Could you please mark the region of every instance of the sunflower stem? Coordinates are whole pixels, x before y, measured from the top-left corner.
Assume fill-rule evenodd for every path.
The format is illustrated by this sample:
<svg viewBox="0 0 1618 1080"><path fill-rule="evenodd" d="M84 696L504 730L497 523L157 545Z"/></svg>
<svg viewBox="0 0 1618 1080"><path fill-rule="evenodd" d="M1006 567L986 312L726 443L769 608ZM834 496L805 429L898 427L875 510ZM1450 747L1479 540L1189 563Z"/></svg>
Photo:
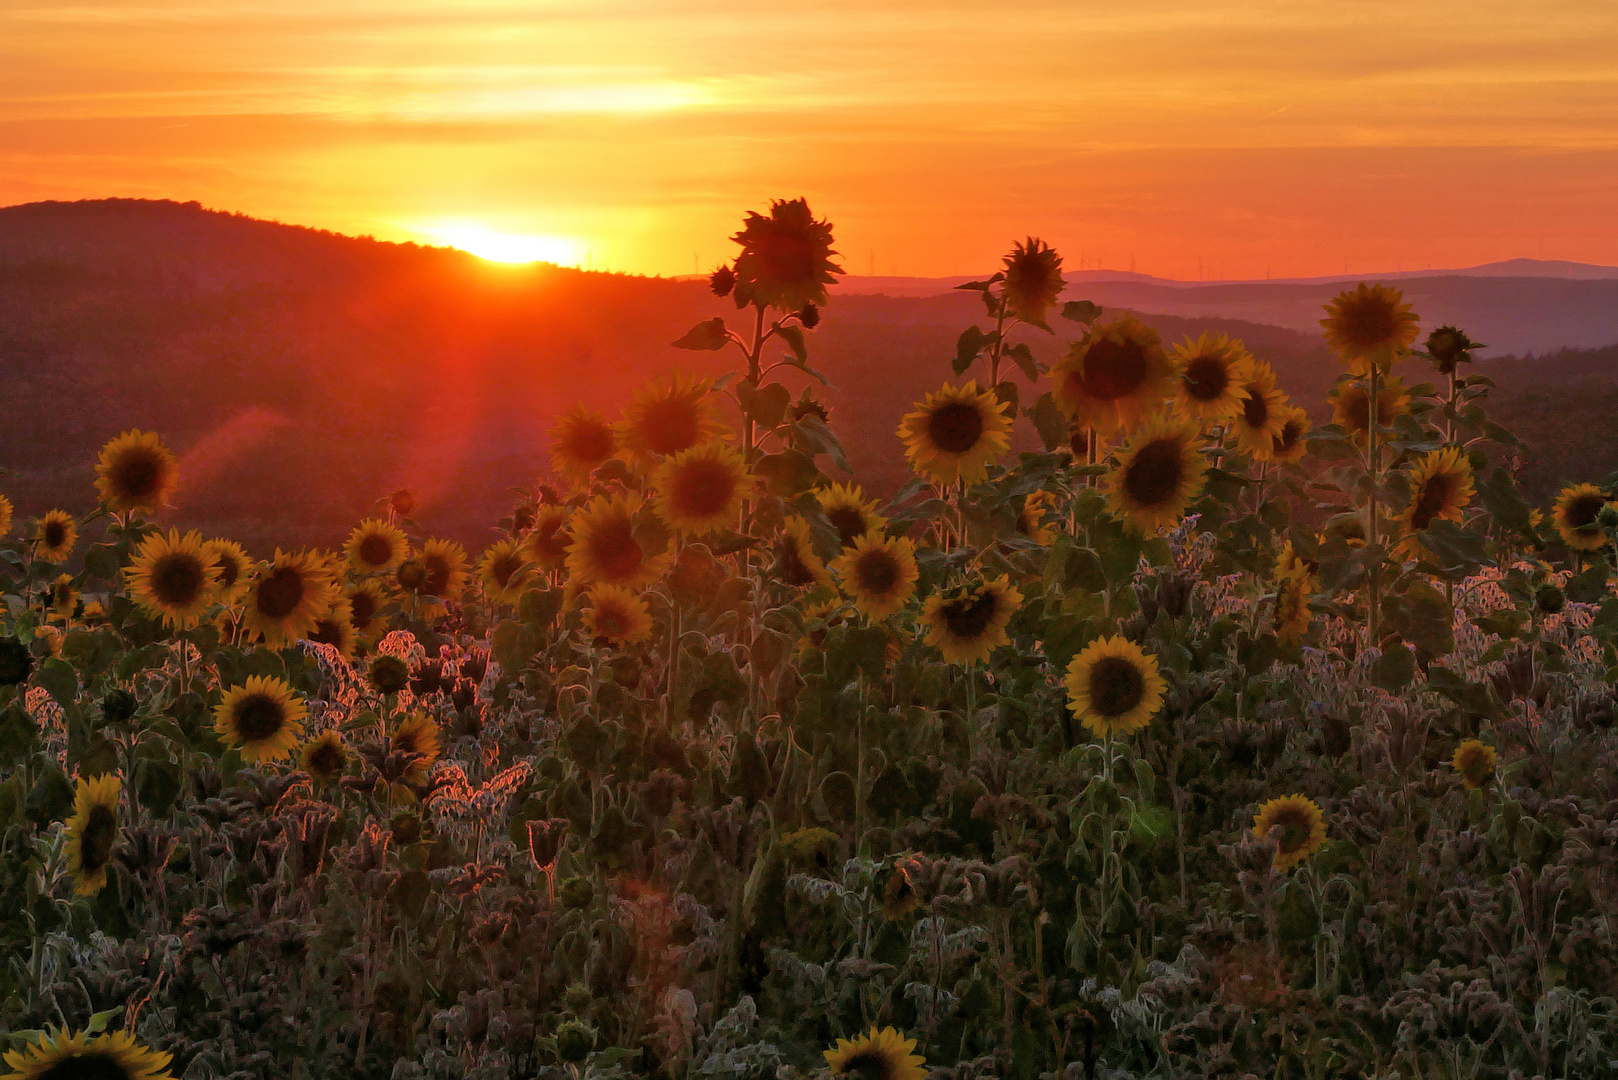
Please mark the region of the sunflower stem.
<svg viewBox="0 0 1618 1080"><path fill-rule="evenodd" d="M967 769L975 761L977 749L977 721L975 664L970 662L966 665L967 687L967 715L966 720L967 742Z"/></svg>
<svg viewBox="0 0 1618 1080"><path fill-rule="evenodd" d="M1379 508L1378 491L1380 480L1380 446L1378 436L1378 419L1379 365L1374 360L1369 364L1367 413L1368 429L1368 469L1370 484L1367 501L1367 541L1374 548L1379 544ZM1375 646L1379 640L1378 627L1379 620L1380 558L1369 568L1368 593L1368 646Z"/></svg>

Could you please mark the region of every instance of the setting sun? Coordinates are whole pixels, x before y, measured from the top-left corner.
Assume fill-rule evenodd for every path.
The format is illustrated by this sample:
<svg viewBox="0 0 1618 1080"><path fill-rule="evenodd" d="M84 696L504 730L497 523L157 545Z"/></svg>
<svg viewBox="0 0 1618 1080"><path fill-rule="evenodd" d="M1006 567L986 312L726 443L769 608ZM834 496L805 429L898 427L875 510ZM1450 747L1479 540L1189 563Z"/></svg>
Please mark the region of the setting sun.
<svg viewBox="0 0 1618 1080"><path fill-rule="evenodd" d="M583 245L579 241L564 237L501 232L476 222L459 222L420 228L419 232L434 241L461 249L488 261L510 264L545 262L561 265L578 265L582 260Z"/></svg>

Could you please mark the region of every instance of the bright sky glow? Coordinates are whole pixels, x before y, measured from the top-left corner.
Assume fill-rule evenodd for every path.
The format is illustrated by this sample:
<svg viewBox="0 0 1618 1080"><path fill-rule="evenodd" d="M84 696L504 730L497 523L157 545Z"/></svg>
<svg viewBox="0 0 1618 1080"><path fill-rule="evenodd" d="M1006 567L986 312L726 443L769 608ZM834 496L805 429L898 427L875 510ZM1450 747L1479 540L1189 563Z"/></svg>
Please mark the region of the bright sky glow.
<svg viewBox="0 0 1618 1080"><path fill-rule="evenodd" d="M541 261L570 266L583 265L586 245L564 237L514 234L496 231L477 222L460 222L439 225L419 226L409 230L433 242L461 249L489 261L501 263L523 264Z"/></svg>

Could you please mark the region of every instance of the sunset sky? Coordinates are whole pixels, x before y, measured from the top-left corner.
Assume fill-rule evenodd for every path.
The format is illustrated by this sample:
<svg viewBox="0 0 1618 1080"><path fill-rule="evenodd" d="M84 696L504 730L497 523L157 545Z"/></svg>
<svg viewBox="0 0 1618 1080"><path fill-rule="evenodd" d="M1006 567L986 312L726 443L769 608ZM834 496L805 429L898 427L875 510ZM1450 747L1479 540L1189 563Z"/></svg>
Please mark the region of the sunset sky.
<svg viewBox="0 0 1618 1080"><path fill-rule="evenodd" d="M132 0L107 4L0 0L0 203L110 196L168 197L305 225L644 273L704 272L735 249L727 241L745 210L800 193L833 222L848 271L931 275L981 271L1026 233L1056 243L1072 268L1133 269L1173 277L1262 277L1465 265L1522 255L1618 264L1618 5L1610 0L1377 0L972 2L653 0L259 0Z"/></svg>

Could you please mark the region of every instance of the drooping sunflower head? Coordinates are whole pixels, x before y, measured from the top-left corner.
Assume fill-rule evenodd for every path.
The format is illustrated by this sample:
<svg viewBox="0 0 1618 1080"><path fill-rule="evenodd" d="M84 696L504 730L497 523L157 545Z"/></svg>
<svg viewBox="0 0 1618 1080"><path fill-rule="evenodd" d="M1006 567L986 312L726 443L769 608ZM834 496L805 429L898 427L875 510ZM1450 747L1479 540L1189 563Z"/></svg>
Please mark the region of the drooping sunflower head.
<svg viewBox="0 0 1618 1080"><path fill-rule="evenodd" d="M1449 375L1454 373L1460 364L1472 362L1471 351L1487 346L1472 340L1463 330L1451 325L1444 325L1430 332L1424 344L1425 351L1431 358L1439 373Z"/></svg>
<svg viewBox="0 0 1618 1080"><path fill-rule="evenodd" d="M63 510L53 509L35 521L34 558L58 565L68 560L76 543L77 535L77 524L74 516Z"/></svg>
<svg viewBox="0 0 1618 1080"><path fill-rule="evenodd" d="M739 308L752 303L786 312L799 310L810 304L825 305L826 285L834 283L842 268L833 262L833 231L829 221L815 219L805 199L772 200L768 216L749 211L742 228L730 238L742 248L733 265L734 281L732 292Z"/></svg>
<svg viewBox="0 0 1618 1080"><path fill-rule="evenodd" d="M882 620L897 612L913 597L919 575L912 541L904 537L893 538L879 532L870 532L859 538L833 562L831 568L840 579L843 589L860 612L873 620Z"/></svg>
<svg viewBox="0 0 1618 1080"><path fill-rule="evenodd" d="M599 496L574 515L571 525L572 540L566 562L571 579L581 584L614 584L635 590L648 585L661 575L668 561L663 551L648 552L637 535L635 517L641 506L640 496Z"/></svg>
<svg viewBox="0 0 1618 1080"><path fill-rule="evenodd" d="M687 536L701 536L737 523L742 502L753 490L756 480L749 472L740 452L721 441L714 440L686 450L664 460L653 473L654 510L677 533Z"/></svg>
<svg viewBox="0 0 1618 1080"><path fill-rule="evenodd" d="M377 519L364 519L352 532L344 547L349 563L357 573L385 573L398 567L409 554L410 544L403 531L389 522Z"/></svg>
<svg viewBox="0 0 1618 1080"><path fill-rule="evenodd" d="M1290 538L1287 538L1278 554L1274 575L1278 579L1290 576L1307 575L1312 576L1318 572L1318 563L1303 557L1296 550Z"/></svg>
<svg viewBox="0 0 1618 1080"><path fill-rule="evenodd" d="M1368 374L1373 363L1386 373L1416 339L1419 319L1404 302L1402 291L1385 286L1360 283L1356 289L1342 292L1325 306L1327 317L1320 321L1328 343L1355 375L1361 376Z"/></svg>
<svg viewBox="0 0 1618 1080"><path fill-rule="evenodd" d="M178 463L161 438L154 433L130 430L109 441L102 449L96 469L96 487L104 504L114 513L125 514L136 511L154 511L163 506L175 487L178 476Z"/></svg>
<svg viewBox="0 0 1618 1080"><path fill-rule="evenodd" d="M815 492L823 513L838 533L841 546L846 549L867 533L884 529L887 524L887 518L877 513L878 503L874 500L866 500L859 485L834 483Z"/></svg>
<svg viewBox="0 0 1618 1080"><path fill-rule="evenodd" d="M268 647L277 648L308 635L319 616L330 608L337 595L337 587L310 552L285 553L277 548L272 559L258 568L249 586L243 605L243 625L248 629L259 633Z"/></svg>
<svg viewBox="0 0 1618 1080"><path fill-rule="evenodd" d="M350 754L340 733L335 730L327 730L305 744L299 755L299 767L318 783L329 784L336 782L349 767Z"/></svg>
<svg viewBox="0 0 1618 1080"><path fill-rule="evenodd" d="M449 602L457 601L465 588L468 578L468 558L464 548L458 542L440 538L435 538L427 541L423 547L420 558L425 570L425 578L419 590L421 594Z"/></svg>
<svg viewBox="0 0 1618 1080"><path fill-rule="evenodd" d="M344 660L353 660L357 637L352 615L351 602L345 597L338 598L326 612L319 616L308 635L307 640L329 645L335 649Z"/></svg>
<svg viewBox="0 0 1618 1080"><path fill-rule="evenodd" d="M405 779L412 783L422 783L440 755L440 738L438 726L430 716L421 712L415 712L405 718L394 731L390 740L390 750L414 758L405 774Z"/></svg>
<svg viewBox="0 0 1618 1080"><path fill-rule="evenodd" d="M1283 419L1280 433L1274 437L1270 460L1280 463L1297 461L1303 458L1307 451L1306 437L1311 427L1307 411L1295 405L1289 404L1280 409Z"/></svg>
<svg viewBox="0 0 1618 1080"><path fill-rule="evenodd" d="M974 380L959 388L948 385L930 395L902 420L897 434L904 441L906 454L917 473L939 484L952 484L958 479L972 482L985 479L987 465L1010 449L1011 420L1007 413L1011 406L988 391L980 392Z"/></svg>
<svg viewBox="0 0 1618 1080"><path fill-rule="evenodd" d="M647 602L634 591L620 586L599 583L588 591L591 604L584 621L586 633L593 639L602 639L613 645L621 647L645 640L652 635L653 622Z"/></svg>
<svg viewBox="0 0 1618 1080"><path fill-rule="evenodd" d="M366 638L375 638L386 626L379 613L394 599L379 580L355 582L347 588L344 595L349 604L352 624L357 635Z"/></svg>
<svg viewBox="0 0 1618 1080"><path fill-rule="evenodd" d="M1339 382L1329 396L1333 409L1333 423L1345 429L1356 444L1362 447L1368 445L1370 423L1368 394L1364 384L1356 380L1348 379ZM1377 395L1377 425L1379 429L1386 428L1409 411L1411 398L1402 379L1396 375L1381 380Z"/></svg>
<svg viewBox="0 0 1618 1080"><path fill-rule="evenodd" d="M517 539L508 538L496 542L487 549L478 565L478 575L486 596L497 603L515 604L528 585L532 575L528 565L530 561Z"/></svg>
<svg viewBox="0 0 1618 1080"><path fill-rule="evenodd" d="M1052 492L1041 489L1030 493L1026 496L1018 513L1016 523L1016 533L1042 545L1048 545L1053 542L1057 531L1049 524L1049 516L1055 507L1056 497Z"/></svg>
<svg viewBox="0 0 1618 1080"><path fill-rule="evenodd" d="M122 783L116 775L108 773L91 779L80 777L76 783L73 816L69 819L66 850L77 896L93 895L107 883L106 867L111 860L118 833L117 811Z"/></svg>
<svg viewBox="0 0 1618 1080"><path fill-rule="evenodd" d="M67 574L62 574L52 583L48 604L52 612L63 619L71 618L77 607L80 595L79 591L74 584L74 578Z"/></svg>
<svg viewBox="0 0 1618 1080"><path fill-rule="evenodd" d="M1281 829L1273 864L1277 870L1286 871L1300 864L1325 844L1326 836L1323 813L1318 805L1306 797L1294 794L1281 797L1262 804L1254 820L1253 834L1260 839L1267 838L1274 829Z"/></svg>
<svg viewBox="0 0 1618 1080"><path fill-rule="evenodd" d="M532 526L522 540L523 551L527 559L538 565L540 569L548 572L561 569L565 563L571 539L569 528L570 511L565 505L547 504L537 508Z"/></svg>
<svg viewBox="0 0 1618 1080"><path fill-rule="evenodd" d="M1108 506L1132 532L1145 535L1177 525L1204 485L1207 463L1197 445L1198 431L1187 423L1170 419L1167 414L1160 414L1138 429L1120 456L1118 465L1106 476Z"/></svg>
<svg viewBox="0 0 1618 1080"><path fill-rule="evenodd" d="M249 584L252 568L252 562L244 548L237 542L224 539L213 539L205 542L204 548L215 560L219 568L219 578L215 598L217 602L228 606L238 603L246 593Z"/></svg>
<svg viewBox="0 0 1618 1080"><path fill-rule="evenodd" d="M1575 552L1597 552L1607 544L1607 535L1597 519L1609 500L1599 487L1589 482L1566 486L1558 495L1552 510L1553 523L1564 543Z"/></svg>
<svg viewBox="0 0 1618 1080"><path fill-rule="evenodd" d="M172 1054L147 1048L126 1031L92 1035L88 1030L71 1033L63 1029L41 1034L37 1041L23 1049L6 1051L2 1060L13 1070L3 1080L174 1080L168 1068Z"/></svg>
<svg viewBox="0 0 1618 1080"><path fill-rule="evenodd" d="M1075 426L1094 429L1103 437L1133 427L1175 393L1175 365L1163 349L1158 333L1128 315L1103 326L1095 326L1052 367L1052 394L1059 407Z"/></svg>
<svg viewBox="0 0 1618 1080"><path fill-rule="evenodd" d="M1188 338L1170 351L1179 373L1175 397L1176 409L1188 420L1222 422L1230 419L1239 411L1247 396L1246 384L1250 381L1252 358L1242 343L1223 334L1202 333L1194 343Z"/></svg>
<svg viewBox="0 0 1618 1080"><path fill-rule="evenodd" d="M1011 252L1002 259L1005 267L1002 293L1010 313L1024 322L1047 329L1046 312L1056 302L1066 283L1061 275L1062 259L1059 253L1037 238L1030 237L1024 242L1015 244Z"/></svg>
<svg viewBox="0 0 1618 1080"><path fill-rule="evenodd" d="M1316 579L1313 574L1305 571L1281 575L1277 578L1276 593L1272 615L1272 631L1278 640L1287 645L1297 645L1308 632L1312 618L1308 602L1314 591Z"/></svg>
<svg viewBox="0 0 1618 1080"><path fill-rule="evenodd" d="M724 431L710 396L711 384L707 381L690 381L677 372L667 384L655 382L643 388L625 409L618 428L623 445L630 451L640 468L649 470L658 458L667 457L714 439Z"/></svg>
<svg viewBox="0 0 1618 1080"><path fill-rule="evenodd" d="M302 721L308 716L307 708L292 686L283 679L267 676L249 676L243 684L231 687L223 696L215 711L215 729L223 741L239 750L243 759L251 763L279 760L291 753L303 731Z"/></svg>
<svg viewBox="0 0 1618 1080"><path fill-rule="evenodd" d="M1449 446L1424 455L1409 472L1410 502L1398 520L1407 535L1421 532L1434 520L1458 521L1475 493L1474 476L1470 461L1459 447Z"/></svg>
<svg viewBox="0 0 1618 1080"><path fill-rule="evenodd" d="M1276 439L1282 434L1290 406L1284 393L1277 388L1275 372L1269 364L1255 360L1250 362L1248 380L1241 386L1247 396L1230 420L1239 448L1255 461L1268 461L1273 457Z"/></svg>
<svg viewBox="0 0 1618 1080"><path fill-rule="evenodd" d="M775 561L773 576L784 584L797 588L826 585L830 583L830 575L824 562L815 551L811 541L808 522L801 517L791 516L784 521L782 530L775 543Z"/></svg>
<svg viewBox="0 0 1618 1080"><path fill-rule="evenodd" d="M866 1034L857 1035L853 1040L837 1039L834 1048L822 1052L832 1076L867 1080L924 1080L926 1074L924 1057L913 1053L917 1043L890 1026L879 1030L874 1024Z"/></svg>
<svg viewBox="0 0 1618 1080"><path fill-rule="evenodd" d="M1069 697L1068 708L1092 734L1103 737L1115 732L1128 734L1146 727L1161 708L1167 684L1159 673L1156 657L1145 653L1136 644L1121 636L1095 640L1072 659L1064 681Z"/></svg>
<svg viewBox="0 0 1618 1080"><path fill-rule="evenodd" d="M173 528L167 534L155 533L144 539L124 573L130 598L150 616L161 619L165 625L183 629L196 626L217 596L222 571L216 557L196 530L182 536Z"/></svg>
<svg viewBox="0 0 1618 1080"><path fill-rule="evenodd" d="M900 920L920 907L920 898L914 887L908 872L903 865L895 865L889 872L883 891L882 913L885 918L891 921Z"/></svg>
<svg viewBox="0 0 1618 1080"><path fill-rule="evenodd" d="M599 412L575 404L558 419L551 429L549 450L552 470L576 483L583 483L600 466L619 453L619 438L612 424Z"/></svg>
<svg viewBox="0 0 1618 1080"><path fill-rule="evenodd" d="M387 654L380 654L372 657L367 670L367 681L376 692L385 695L400 694L410 683L410 668L401 658Z"/></svg>
<svg viewBox="0 0 1618 1080"><path fill-rule="evenodd" d="M1005 629L1024 598L1003 574L998 578L929 597L923 607L920 623L928 628L926 643L938 649L948 663L965 664L987 661L994 648L1010 642Z"/></svg>
<svg viewBox="0 0 1618 1080"><path fill-rule="evenodd" d="M1494 748L1476 739L1470 739L1462 742L1457 746L1452 759L1452 766L1468 789L1476 789L1484 785L1495 773L1497 762L1497 754Z"/></svg>

